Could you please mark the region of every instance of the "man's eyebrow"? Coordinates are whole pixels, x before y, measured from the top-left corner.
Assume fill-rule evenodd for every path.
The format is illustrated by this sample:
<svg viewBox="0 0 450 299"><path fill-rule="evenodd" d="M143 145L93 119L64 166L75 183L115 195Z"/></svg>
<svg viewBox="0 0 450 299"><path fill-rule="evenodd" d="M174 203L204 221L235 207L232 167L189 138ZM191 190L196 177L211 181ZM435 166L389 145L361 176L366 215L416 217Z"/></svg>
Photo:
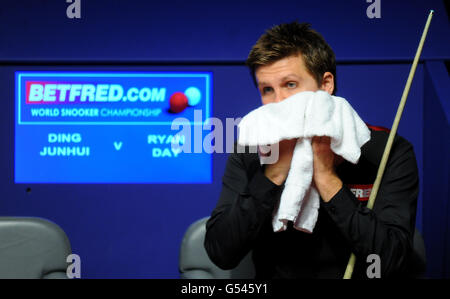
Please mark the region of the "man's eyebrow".
<svg viewBox="0 0 450 299"><path fill-rule="evenodd" d="M281 82L291 79L295 79L299 80L301 79L298 75L291 73L293 74L289 74L285 76L281 79ZM270 85L270 84L264 81L260 81L262 82L258 82L258 86L261 86Z"/></svg>
<svg viewBox="0 0 450 299"><path fill-rule="evenodd" d="M295 74L290 74L288 75L283 77L282 80L283 81L285 81L289 79L294 78L299 80L301 78Z"/></svg>

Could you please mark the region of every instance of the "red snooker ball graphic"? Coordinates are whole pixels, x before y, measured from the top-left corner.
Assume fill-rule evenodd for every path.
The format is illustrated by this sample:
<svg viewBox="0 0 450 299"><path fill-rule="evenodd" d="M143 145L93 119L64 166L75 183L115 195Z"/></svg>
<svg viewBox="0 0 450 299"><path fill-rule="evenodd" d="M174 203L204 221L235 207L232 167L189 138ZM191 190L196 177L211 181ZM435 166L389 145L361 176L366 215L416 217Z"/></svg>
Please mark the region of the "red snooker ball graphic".
<svg viewBox="0 0 450 299"><path fill-rule="evenodd" d="M184 93L180 92L175 92L170 98L169 100L170 110L173 113L179 113L183 111L188 105L188 99L186 95Z"/></svg>

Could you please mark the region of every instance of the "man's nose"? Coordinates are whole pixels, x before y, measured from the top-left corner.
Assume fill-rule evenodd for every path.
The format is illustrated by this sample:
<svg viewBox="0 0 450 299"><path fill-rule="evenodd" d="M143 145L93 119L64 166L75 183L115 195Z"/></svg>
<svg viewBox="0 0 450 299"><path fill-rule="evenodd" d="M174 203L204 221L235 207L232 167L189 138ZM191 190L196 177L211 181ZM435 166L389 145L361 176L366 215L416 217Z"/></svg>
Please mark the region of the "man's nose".
<svg viewBox="0 0 450 299"><path fill-rule="evenodd" d="M276 96L274 101L276 102L280 102L287 98L289 95L285 92L281 91L283 90L279 90L277 91L276 92Z"/></svg>

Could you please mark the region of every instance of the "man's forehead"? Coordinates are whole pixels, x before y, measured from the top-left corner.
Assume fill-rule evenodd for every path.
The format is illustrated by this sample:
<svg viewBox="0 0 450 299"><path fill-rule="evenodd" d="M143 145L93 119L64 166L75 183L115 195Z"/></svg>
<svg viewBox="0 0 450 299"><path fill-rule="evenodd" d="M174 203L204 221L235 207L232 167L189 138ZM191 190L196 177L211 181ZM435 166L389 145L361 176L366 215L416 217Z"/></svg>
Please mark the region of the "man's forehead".
<svg viewBox="0 0 450 299"><path fill-rule="evenodd" d="M255 70L255 74L259 80L257 81L263 82L269 79L278 78L283 79L289 76L301 76L302 72L306 70L301 55L293 55L281 59L267 65L260 66Z"/></svg>

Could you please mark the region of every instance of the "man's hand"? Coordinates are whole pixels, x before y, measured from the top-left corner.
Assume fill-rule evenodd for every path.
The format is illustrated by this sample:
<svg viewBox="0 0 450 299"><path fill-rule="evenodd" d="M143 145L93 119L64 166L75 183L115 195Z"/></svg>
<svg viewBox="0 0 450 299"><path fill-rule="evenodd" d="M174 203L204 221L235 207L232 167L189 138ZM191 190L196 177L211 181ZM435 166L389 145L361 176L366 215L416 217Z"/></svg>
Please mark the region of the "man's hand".
<svg viewBox="0 0 450 299"><path fill-rule="evenodd" d="M335 166L342 161L342 158L333 153L330 147L330 138L325 136L317 136L312 138L313 160L313 181L323 200L327 202L340 190L343 184L335 172Z"/></svg>
<svg viewBox="0 0 450 299"><path fill-rule="evenodd" d="M342 158L333 153L330 147L330 138L325 136L321 137L313 137L312 141L313 157L313 181L323 200L327 202L340 190L343 184L335 172L335 166L341 162L342 162ZM265 170L265 175L273 182L278 185L282 185L286 179L289 171L293 153L297 140L298 139L291 139L289 140L282 140L279 144L279 158L277 162L273 164L267 164Z"/></svg>
<svg viewBox="0 0 450 299"><path fill-rule="evenodd" d="M265 170L265 175L274 183L281 186L286 179L289 171L294 149L297 141L297 139L291 139L289 140L282 140L279 144L279 154L278 161L273 164L267 164Z"/></svg>

